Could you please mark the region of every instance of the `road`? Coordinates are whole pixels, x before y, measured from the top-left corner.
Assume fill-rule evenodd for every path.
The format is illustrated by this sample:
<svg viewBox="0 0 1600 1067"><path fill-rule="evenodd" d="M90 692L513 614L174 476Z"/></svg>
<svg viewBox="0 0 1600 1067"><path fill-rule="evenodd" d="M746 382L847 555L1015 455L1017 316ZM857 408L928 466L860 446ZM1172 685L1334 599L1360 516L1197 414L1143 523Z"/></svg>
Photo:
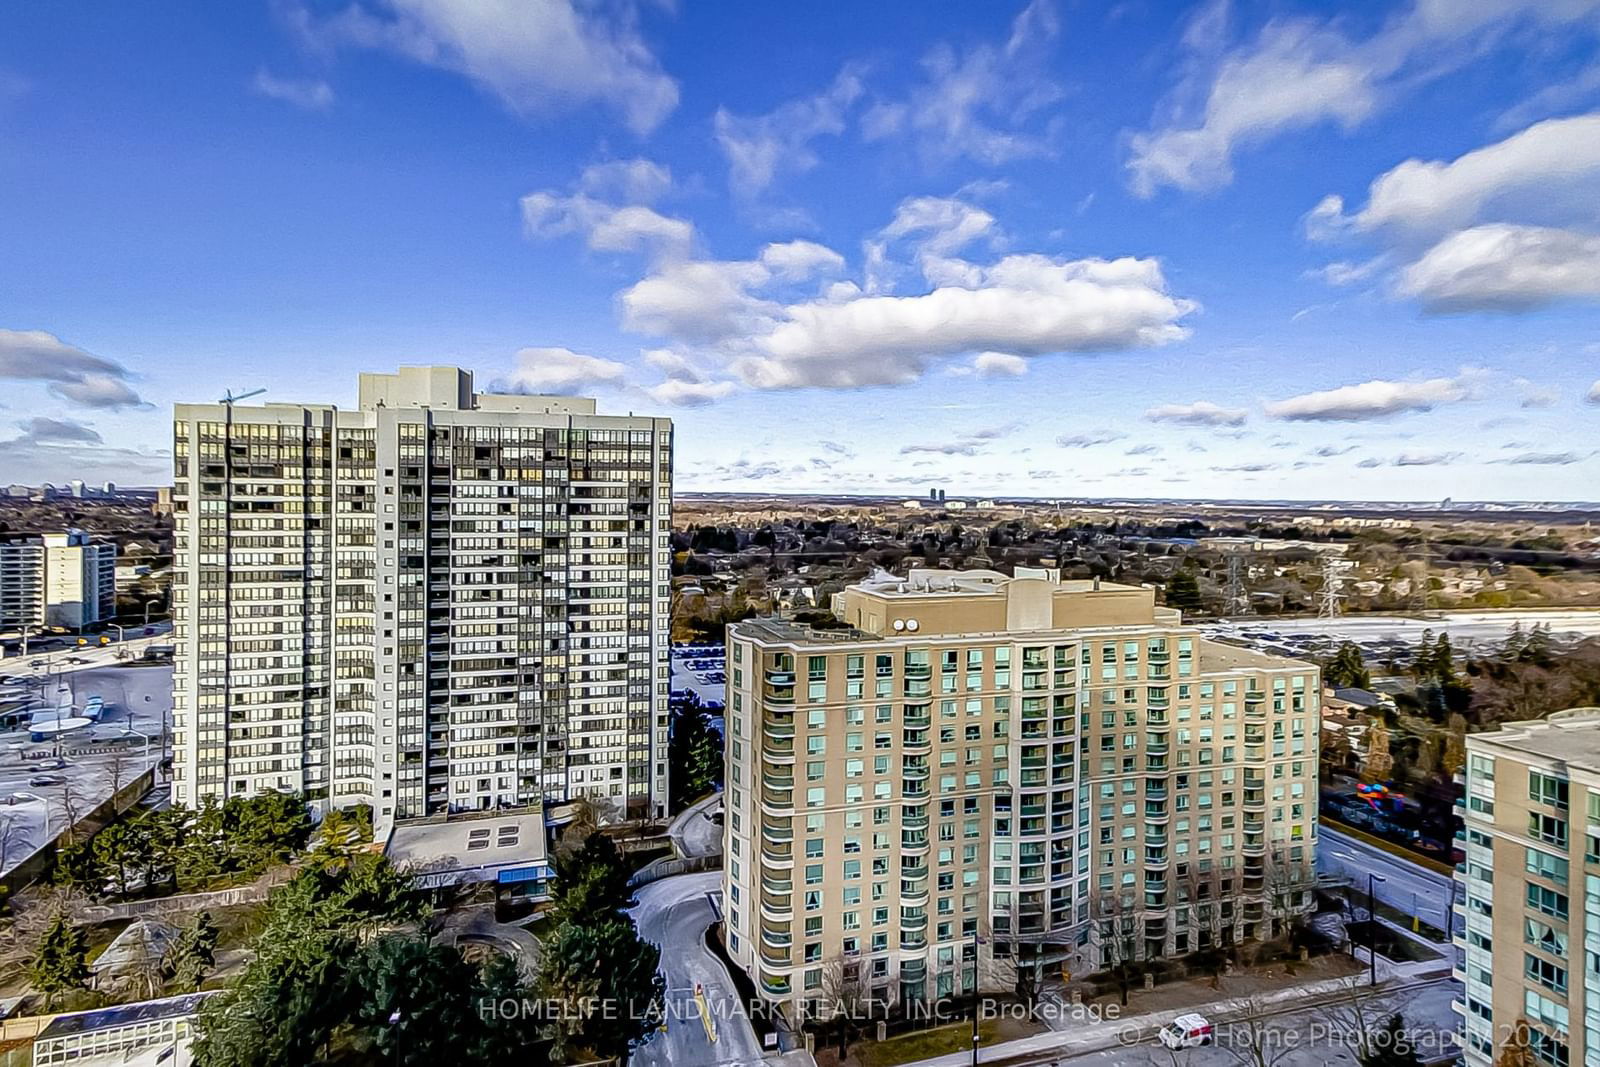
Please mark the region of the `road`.
<svg viewBox="0 0 1600 1067"><path fill-rule="evenodd" d="M763 1062L761 1047L724 965L705 946L705 931L720 914L721 871L713 871L663 879L640 888L632 913L642 937L661 948L661 970L665 978L667 1029L633 1052L632 1067L711 1067L715 1065L755 1066ZM706 1008L716 1025L717 1041L710 1042L696 995L697 986L703 990Z"/></svg>
<svg viewBox="0 0 1600 1067"><path fill-rule="evenodd" d="M720 793L696 803L683 811L668 827L668 833L678 854L684 858L695 858L722 854L723 826L713 817L723 812L723 799Z"/></svg>
<svg viewBox="0 0 1600 1067"><path fill-rule="evenodd" d="M1407 915L1416 915L1432 926L1443 930L1447 905L1453 900L1454 886L1452 879L1331 829L1324 823L1319 826L1317 865L1319 874L1347 879L1360 893L1366 893L1368 873L1384 877L1374 888L1378 899Z"/></svg>
<svg viewBox="0 0 1600 1067"><path fill-rule="evenodd" d="M1237 1024L1220 1026L1217 1045L1186 1050L1171 1054L1156 1041L1052 1060L1049 1056L1032 1062L1039 1065L1058 1063L1086 1067L1233 1067L1256 1062L1248 1048L1258 1039L1274 1067L1354 1067L1359 1063L1349 1009L1324 1007L1289 1011L1268 1016L1262 1025ZM1395 993L1380 994L1365 1010L1380 1023L1392 1013L1401 1012L1424 1063L1455 1048L1449 1041L1458 1021L1449 1004L1459 987L1450 980L1440 980ZM1282 1058L1272 1059L1282 1049Z"/></svg>

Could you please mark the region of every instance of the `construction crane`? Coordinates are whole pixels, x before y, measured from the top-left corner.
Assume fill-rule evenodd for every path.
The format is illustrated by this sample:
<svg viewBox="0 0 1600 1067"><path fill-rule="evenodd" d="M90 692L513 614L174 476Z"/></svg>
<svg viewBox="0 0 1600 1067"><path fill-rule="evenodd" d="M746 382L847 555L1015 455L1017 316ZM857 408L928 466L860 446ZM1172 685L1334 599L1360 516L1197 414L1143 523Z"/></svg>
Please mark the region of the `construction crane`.
<svg viewBox="0 0 1600 1067"><path fill-rule="evenodd" d="M219 400L219 403L230 406L239 401L265 393L267 390L264 388L259 388L248 392L236 395L230 390L225 390L225 396Z"/></svg>

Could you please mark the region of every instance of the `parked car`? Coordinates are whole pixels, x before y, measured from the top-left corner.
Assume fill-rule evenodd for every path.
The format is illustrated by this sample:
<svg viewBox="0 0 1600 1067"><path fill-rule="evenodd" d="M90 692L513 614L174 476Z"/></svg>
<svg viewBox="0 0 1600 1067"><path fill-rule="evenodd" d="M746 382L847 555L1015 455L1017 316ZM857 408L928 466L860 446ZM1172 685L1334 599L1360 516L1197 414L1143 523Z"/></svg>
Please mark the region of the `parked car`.
<svg viewBox="0 0 1600 1067"><path fill-rule="evenodd" d="M1175 1050L1212 1044L1214 1037L1214 1028L1204 1016L1197 1013L1188 1013L1179 1016L1170 1022L1158 1032L1158 1038L1167 1048Z"/></svg>
<svg viewBox="0 0 1600 1067"><path fill-rule="evenodd" d="M39 768L46 771L61 770L67 768L67 762L59 758L54 758L43 761L39 764Z"/></svg>

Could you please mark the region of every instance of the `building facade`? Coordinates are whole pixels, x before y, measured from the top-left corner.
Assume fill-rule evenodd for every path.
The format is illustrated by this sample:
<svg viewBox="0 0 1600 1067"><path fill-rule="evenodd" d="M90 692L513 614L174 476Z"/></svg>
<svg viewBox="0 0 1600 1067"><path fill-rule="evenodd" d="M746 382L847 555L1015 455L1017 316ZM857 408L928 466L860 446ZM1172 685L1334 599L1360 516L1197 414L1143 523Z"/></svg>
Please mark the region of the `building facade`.
<svg viewBox="0 0 1600 1067"><path fill-rule="evenodd" d="M88 534L75 530L13 539L0 544L0 633L47 628L78 630L114 617L116 613L115 588L116 545L93 540Z"/></svg>
<svg viewBox="0 0 1600 1067"><path fill-rule="evenodd" d="M1505 724L1497 731L1467 735L1464 804L1465 860L1455 875L1465 889L1464 928L1456 930L1457 976L1465 989L1454 1005L1461 1017L1460 1041L1468 1067L1486 1067L1498 1061L1508 1040L1525 1042L1535 1061L1555 1067L1587 1066L1600 1058L1600 707L1561 712L1544 720Z"/></svg>
<svg viewBox="0 0 1600 1067"><path fill-rule="evenodd" d="M179 405L175 411L174 800L186 804L268 789L297 791L324 805L371 804L380 841L399 823L473 813L525 811L546 802L590 795L642 816L664 813L667 793L666 732L672 431L669 419L597 415L592 399L474 392L470 373L449 367L407 367L394 374L362 374L355 411L324 404Z"/></svg>
<svg viewBox="0 0 1600 1067"><path fill-rule="evenodd" d="M1016 574L914 570L904 579L881 574L835 596L833 621L750 620L729 629L724 903L729 951L768 999L800 1008L838 998L842 986L903 1004L994 986L1016 965L1084 970L1270 936L1310 905L1315 843L1319 678L1316 666L1205 641L1147 588L1060 579L1056 571L1018 568Z"/></svg>

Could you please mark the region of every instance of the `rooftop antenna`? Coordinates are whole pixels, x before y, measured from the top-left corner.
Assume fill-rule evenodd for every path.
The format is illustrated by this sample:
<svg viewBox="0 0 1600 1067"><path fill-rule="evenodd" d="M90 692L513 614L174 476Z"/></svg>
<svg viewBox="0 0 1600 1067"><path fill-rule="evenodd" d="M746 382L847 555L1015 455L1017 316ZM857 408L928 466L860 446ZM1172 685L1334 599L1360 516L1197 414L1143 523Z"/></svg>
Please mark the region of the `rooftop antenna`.
<svg viewBox="0 0 1600 1067"><path fill-rule="evenodd" d="M230 406L239 401L265 393L267 390L264 388L259 388L254 390L240 394L234 394L230 389L225 391L225 396L219 400L219 403Z"/></svg>

